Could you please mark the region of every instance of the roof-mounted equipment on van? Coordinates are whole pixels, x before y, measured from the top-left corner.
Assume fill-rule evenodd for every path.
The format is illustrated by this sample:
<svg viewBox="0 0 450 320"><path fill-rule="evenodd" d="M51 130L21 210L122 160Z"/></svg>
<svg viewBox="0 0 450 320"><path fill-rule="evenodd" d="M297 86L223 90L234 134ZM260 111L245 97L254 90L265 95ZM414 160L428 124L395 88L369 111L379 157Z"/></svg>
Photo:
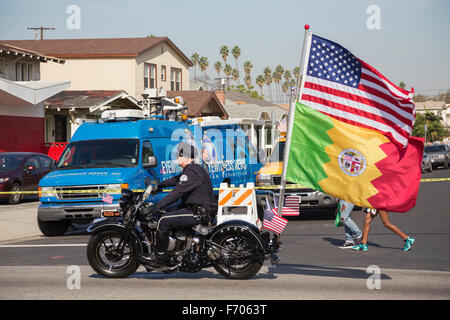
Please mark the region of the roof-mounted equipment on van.
<svg viewBox="0 0 450 320"><path fill-rule="evenodd" d="M143 111L139 110L129 109L124 109L122 110L108 110L103 112L101 116L102 120L106 122L111 121L132 121L144 119L144 115Z"/></svg>

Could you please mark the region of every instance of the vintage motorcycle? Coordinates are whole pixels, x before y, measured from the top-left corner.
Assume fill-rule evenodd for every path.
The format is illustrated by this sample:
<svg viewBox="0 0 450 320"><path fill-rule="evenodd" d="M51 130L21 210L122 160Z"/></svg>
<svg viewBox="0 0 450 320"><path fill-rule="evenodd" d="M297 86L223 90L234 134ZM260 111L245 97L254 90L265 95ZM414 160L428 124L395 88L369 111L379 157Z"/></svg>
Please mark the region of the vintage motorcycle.
<svg viewBox="0 0 450 320"><path fill-rule="evenodd" d="M168 273L177 271L188 272L198 272L205 268L212 267L225 278L236 279L247 279L256 275L267 258L275 265L279 260L276 254L279 250L279 242L276 237L270 239L270 233L261 233L256 226L241 220L235 220L215 225L215 218L202 216L202 223L187 229L171 231L168 252L169 257L163 262L140 260L141 255L150 253L154 251L156 235L157 217L149 222L145 216L145 212L152 203L145 201L157 188L150 184L143 193L136 193L127 189L123 189L120 202L121 212L121 218L106 218L93 224L88 228L88 232L92 234L87 247L87 258L92 268L99 274L105 277L114 278L126 277L134 273L141 264L149 271L158 271Z"/></svg>

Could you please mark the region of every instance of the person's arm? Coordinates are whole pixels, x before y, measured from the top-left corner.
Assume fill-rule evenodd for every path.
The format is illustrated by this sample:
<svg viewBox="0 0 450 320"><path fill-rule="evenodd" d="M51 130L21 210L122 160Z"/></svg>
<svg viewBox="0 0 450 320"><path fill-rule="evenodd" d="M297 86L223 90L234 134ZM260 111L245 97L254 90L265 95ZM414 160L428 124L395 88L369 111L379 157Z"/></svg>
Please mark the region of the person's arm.
<svg viewBox="0 0 450 320"><path fill-rule="evenodd" d="M202 181L201 177L192 170L185 170L179 178L178 185L177 183L175 187L168 195L157 203L158 209L162 208L176 201L183 196L196 188L201 185Z"/></svg>

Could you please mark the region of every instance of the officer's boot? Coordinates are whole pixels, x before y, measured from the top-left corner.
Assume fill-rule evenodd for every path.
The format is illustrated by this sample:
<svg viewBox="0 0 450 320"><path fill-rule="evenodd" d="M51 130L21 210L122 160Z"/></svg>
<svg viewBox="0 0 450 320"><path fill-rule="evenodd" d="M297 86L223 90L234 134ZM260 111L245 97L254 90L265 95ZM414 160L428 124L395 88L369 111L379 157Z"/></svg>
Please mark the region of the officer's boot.
<svg viewBox="0 0 450 320"><path fill-rule="evenodd" d="M155 251L149 254L143 254L140 259L144 262L157 262L161 263L165 261L167 257L167 250L169 242L169 237L170 231L164 231L158 230L156 236L156 238Z"/></svg>

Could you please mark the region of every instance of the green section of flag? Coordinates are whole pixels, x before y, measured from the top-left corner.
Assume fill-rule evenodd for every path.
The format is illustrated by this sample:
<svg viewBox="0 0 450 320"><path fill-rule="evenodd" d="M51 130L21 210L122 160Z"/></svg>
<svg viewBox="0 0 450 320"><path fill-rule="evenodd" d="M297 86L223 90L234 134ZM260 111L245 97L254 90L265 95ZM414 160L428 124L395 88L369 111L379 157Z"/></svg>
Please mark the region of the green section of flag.
<svg viewBox="0 0 450 320"><path fill-rule="evenodd" d="M328 136L327 131L335 126L329 117L315 110L297 102L295 106L295 112L291 137L289 156L286 173L286 180L293 183L303 184L316 190L323 191L319 185L320 180L327 178L327 174L323 168L323 164L331 160L324 149L334 141Z"/></svg>

